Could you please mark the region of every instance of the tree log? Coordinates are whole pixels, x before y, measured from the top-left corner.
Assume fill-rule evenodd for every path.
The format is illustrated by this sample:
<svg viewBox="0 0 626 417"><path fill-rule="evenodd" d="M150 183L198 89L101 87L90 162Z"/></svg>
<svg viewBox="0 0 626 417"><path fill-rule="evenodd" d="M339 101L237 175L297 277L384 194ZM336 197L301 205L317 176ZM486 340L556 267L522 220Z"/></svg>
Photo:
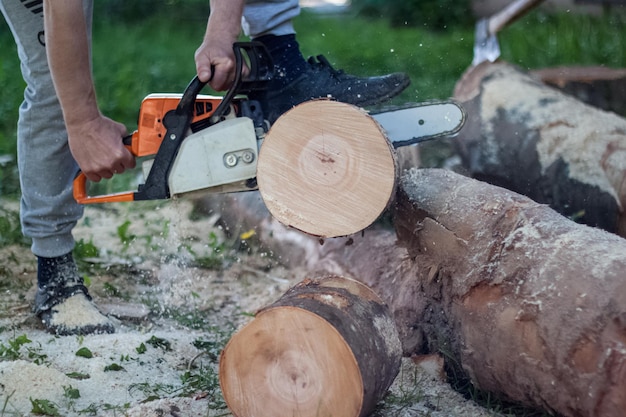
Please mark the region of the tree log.
<svg viewBox="0 0 626 417"><path fill-rule="evenodd" d="M541 80L545 84L553 86L583 102L606 111L612 111L621 116L626 116L626 73L626 69L616 69L598 66L586 67L577 67L570 66L564 67L545 68L532 71L531 75Z"/></svg>
<svg viewBox="0 0 626 417"><path fill-rule="evenodd" d="M431 308L422 320L429 347L450 352L478 387L524 404L554 411L566 416L622 417L626 408L626 240L600 230L576 224L543 205L505 190L442 171L412 171L404 180L395 221L400 242L407 246L413 264L420 267L415 289L427 296ZM379 293L393 306L392 294Z"/></svg>
<svg viewBox="0 0 626 417"><path fill-rule="evenodd" d="M315 100L300 104L281 116L268 132L260 151L257 169L257 179L261 195L272 215L284 224L313 235L323 237L343 236L358 232L373 223L387 207L395 192L397 164L394 150L377 122L363 110L349 104L326 100Z"/></svg>
<svg viewBox="0 0 626 417"><path fill-rule="evenodd" d="M233 336L222 353L220 363L220 380L225 400L236 417L319 417L324 416L363 417L369 414L384 395L398 373L401 359L401 346L395 326L388 309L370 289L354 280L336 276L328 276L318 279L308 279L292 288L274 303L258 312L253 320Z"/></svg>
<svg viewBox="0 0 626 417"><path fill-rule="evenodd" d="M538 202L548 204L557 211L580 222L626 236L626 119L590 106L540 82L510 65L486 63L470 69L456 85L455 97L462 102L468 113L468 120L455 142L464 166L473 177L523 194Z"/></svg>
<svg viewBox="0 0 626 417"><path fill-rule="evenodd" d="M307 256L298 256L304 268L355 277L372 289L389 305L399 332L405 354L444 353L448 370L467 377L477 388L514 402L571 417L622 417L626 406L626 240L609 233L572 222L546 206L510 191L446 171L434 169L411 171L403 176L394 207L397 238L392 230L370 229L349 239L327 239L322 246L311 237L301 234L301 240L292 239L293 230L274 227L272 233L258 232L271 246L285 234L290 240L290 251L296 246ZM277 224L263 220L263 227Z"/></svg>
<svg viewBox="0 0 626 417"><path fill-rule="evenodd" d="M391 307L406 355L435 352L444 353L447 369L457 377L465 375L478 388L506 400L571 417L623 417L626 406L626 240L615 235L570 221L551 209L518 194L446 171L436 170L412 170L403 178L396 202L395 218L397 241L391 232L370 231L347 247L342 241L330 240L318 249L317 264L307 267L353 275L374 290Z"/></svg>

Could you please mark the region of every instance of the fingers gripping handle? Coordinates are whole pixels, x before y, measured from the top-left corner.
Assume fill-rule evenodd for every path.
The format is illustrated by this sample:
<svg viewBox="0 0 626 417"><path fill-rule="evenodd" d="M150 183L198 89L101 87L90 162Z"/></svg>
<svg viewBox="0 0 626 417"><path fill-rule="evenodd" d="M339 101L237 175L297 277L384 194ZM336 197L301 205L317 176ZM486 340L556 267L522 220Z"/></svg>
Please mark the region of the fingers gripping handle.
<svg viewBox="0 0 626 417"><path fill-rule="evenodd" d="M92 204L101 203L134 201L134 192L126 192L97 196L89 196L87 190L87 184L88 180L85 174L80 170L73 182L73 198L80 204ZM134 155L132 148L133 135L129 135L123 138L124 146Z"/></svg>

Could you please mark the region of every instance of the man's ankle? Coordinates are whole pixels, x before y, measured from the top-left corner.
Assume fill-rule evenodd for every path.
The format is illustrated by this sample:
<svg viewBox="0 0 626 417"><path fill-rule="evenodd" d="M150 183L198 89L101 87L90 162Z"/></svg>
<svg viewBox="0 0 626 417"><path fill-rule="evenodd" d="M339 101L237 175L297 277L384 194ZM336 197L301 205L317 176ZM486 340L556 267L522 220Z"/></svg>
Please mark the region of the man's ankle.
<svg viewBox="0 0 626 417"><path fill-rule="evenodd" d="M61 281L66 280L70 276L76 275L75 270L76 266L71 252L68 253L57 257L43 257L37 256L38 265L37 266L37 280L39 288L43 288L51 284L61 284Z"/></svg>

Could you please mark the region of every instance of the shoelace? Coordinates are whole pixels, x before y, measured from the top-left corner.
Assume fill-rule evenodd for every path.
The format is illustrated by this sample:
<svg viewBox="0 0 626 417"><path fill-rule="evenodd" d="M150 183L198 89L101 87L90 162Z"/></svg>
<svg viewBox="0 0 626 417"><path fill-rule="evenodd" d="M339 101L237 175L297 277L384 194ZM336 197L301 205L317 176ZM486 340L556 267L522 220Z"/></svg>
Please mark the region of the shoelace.
<svg viewBox="0 0 626 417"><path fill-rule="evenodd" d="M307 61L310 66L315 70L322 71L326 71L330 72L331 76L335 77L339 77L344 74L344 70L336 70L323 55L317 55L316 57L310 56Z"/></svg>

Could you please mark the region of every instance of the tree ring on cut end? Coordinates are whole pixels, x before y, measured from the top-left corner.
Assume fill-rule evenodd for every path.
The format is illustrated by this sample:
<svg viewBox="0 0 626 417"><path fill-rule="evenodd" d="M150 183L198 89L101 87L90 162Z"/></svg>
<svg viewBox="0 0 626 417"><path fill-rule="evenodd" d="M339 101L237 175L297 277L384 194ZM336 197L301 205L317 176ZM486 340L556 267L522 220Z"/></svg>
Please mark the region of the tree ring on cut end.
<svg viewBox="0 0 626 417"><path fill-rule="evenodd" d="M323 237L347 236L363 230L376 220L387 207L395 191L397 165L395 152L378 123L362 109L349 104L326 100L314 100L300 104L284 114L276 121L268 133L260 150L257 168L257 180L261 195L271 214L282 223L312 235Z"/></svg>

